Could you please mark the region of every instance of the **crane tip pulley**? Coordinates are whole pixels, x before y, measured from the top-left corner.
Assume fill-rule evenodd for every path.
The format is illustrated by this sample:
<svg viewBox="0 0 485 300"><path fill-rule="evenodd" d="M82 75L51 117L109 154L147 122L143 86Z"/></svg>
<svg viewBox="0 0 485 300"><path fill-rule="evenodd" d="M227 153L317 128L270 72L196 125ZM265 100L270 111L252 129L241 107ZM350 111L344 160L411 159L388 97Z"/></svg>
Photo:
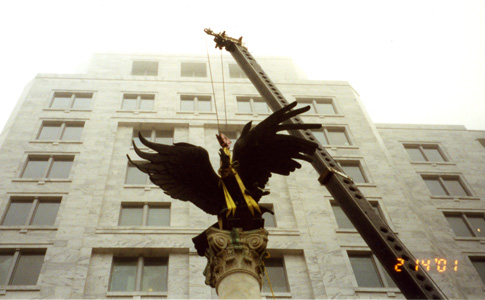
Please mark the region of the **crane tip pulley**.
<svg viewBox="0 0 485 300"><path fill-rule="evenodd" d="M233 45L231 44L236 44L240 46L243 46L242 40L242 36L238 39L227 36L225 30L221 33L214 33L210 28L206 28L205 27L204 32L215 37L214 40L216 44L215 48L218 48L222 50L225 46L228 51L227 47Z"/></svg>

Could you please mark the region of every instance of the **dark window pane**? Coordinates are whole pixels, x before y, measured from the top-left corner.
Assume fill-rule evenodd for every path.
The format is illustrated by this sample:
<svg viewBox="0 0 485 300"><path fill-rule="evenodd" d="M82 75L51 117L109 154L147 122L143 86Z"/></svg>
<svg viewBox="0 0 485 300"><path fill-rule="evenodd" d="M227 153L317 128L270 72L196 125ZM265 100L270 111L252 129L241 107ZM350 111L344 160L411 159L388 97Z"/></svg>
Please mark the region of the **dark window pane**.
<svg viewBox="0 0 485 300"><path fill-rule="evenodd" d="M44 254L23 254L21 253L13 274L11 282L12 285L36 285L42 266L44 259Z"/></svg>
<svg viewBox="0 0 485 300"><path fill-rule="evenodd" d="M434 148L423 148L424 153L428 161L439 162L445 161L444 160L442 156L438 149Z"/></svg>
<svg viewBox="0 0 485 300"><path fill-rule="evenodd" d="M272 288L274 292L287 292L289 291L286 277L286 273L283 262L283 259L279 258L272 258L264 260L266 271L270 280ZM263 292L270 292L269 284L268 284L266 276L264 276L263 283Z"/></svg>
<svg viewBox="0 0 485 300"><path fill-rule="evenodd" d="M320 144L324 145L328 145L328 142L326 137L323 131L313 131L312 129L312 132L315 137L320 143Z"/></svg>
<svg viewBox="0 0 485 300"><path fill-rule="evenodd" d="M0 285L5 285L8 283L6 282L9 269L12 261L13 255L11 254L0 254Z"/></svg>
<svg viewBox="0 0 485 300"><path fill-rule="evenodd" d="M340 129L328 129L327 135L330 143L330 145L349 145L349 142L346 135L344 130Z"/></svg>
<svg viewBox="0 0 485 300"><path fill-rule="evenodd" d="M472 236L472 235L465 222L461 216L457 216L450 215L446 216L445 216L452 229L457 237L468 237Z"/></svg>
<svg viewBox="0 0 485 300"><path fill-rule="evenodd" d="M61 125L59 124L57 125L43 125L40 133L38 139L41 140L58 140L60 135L60 131Z"/></svg>
<svg viewBox="0 0 485 300"><path fill-rule="evenodd" d="M350 260L357 282L360 287L383 287L383 285L379 278L375 264L370 256L349 256Z"/></svg>
<svg viewBox="0 0 485 300"><path fill-rule="evenodd" d="M143 291L151 292L152 291L167 291L167 259L145 258L144 261L143 274L141 287Z"/></svg>
<svg viewBox="0 0 485 300"><path fill-rule="evenodd" d="M468 196L468 194L463 187L459 179L445 179L447 178L443 179L445 185L450 195L455 196Z"/></svg>
<svg viewBox="0 0 485 300"><path fill-rule="evenodd" d="M29 158L25 169L22 176L24 178L41 178L45 177L45 173L47 166L48 162L48 158Z"/></svg>
<svg viewBox="0 0 485 300"><path fill-rule="evenodd" d="M83 126L81 125L76 125L78 126L72 125L67 125L61 138L63 140L67 140L80 141L83 129Z"/></svg>
<svg viewBox="0 0 485 300"><path fill-rule="evenodd" d="M426 161L426 159L423 155L419 148L417 146L416 148L412 147L407 147L406 150L412 161Z"/></svg>
<svg viewBox="0 0 485 300"><path fill-rule="evenodd" d="M250 102L249 100L246 101L240 100L238 101L237 102L238 112L241 113L251 113L251 109Z"/></svg>
<svg viewBox="0 0 485 300"><path fill-rule="evenodd" d="M169 226L170 218L170 209L166 207L149 207L147 225L150 226Z"/></svg>
<svg viewBox="0 0 485 300"><path fill-rule="evenodd" d="M274 215L268 212L267 212L262 215L262 216L265 222L264 225L264 227L276 227L275 220L275 219Z"/></svg>
<svg viewBox="0 0 485 300"><path fill-rule="evenodd" d="M472 259L471 258L472 263L476 270L485 285L485 259L481 258L475 259L476 258Z"/></svg>
<svg viewBox="0 0 485 300"><path fill-rule="evenodd" d="M320 114L330 115L336 113L334 108L332 104L330 103L322 103L317 101L316 105L317 107L317 112Z"/></svg>
<svg viewBox="0 0 485 300"><path fill-rule="evenodd" d="M12 201L9 206L7 213L3 221L3 225L7 225L6 226L10 225L12 226L19 225L21 226L26 225L27 219L33 204L32 202L23 202L17 201L19 202L14 202Z"/></svg>
<svg viewBox="0 0 485 300"><path fill-rule="evenodd" d="M428 178L424 179L424 180L429 189L433 195L447 195L446 191L444 189L438 179Z"/></svg>
<svg viewBox="0 0 485 300"><path fill-rule="evenodd" d="M135 167L130 165L127 169L126 184L133 184L144 185L148 184L148 174L144 173Z"/></svg>
<svg viewBox="0 0 485 300"><path fill-rule="evenodd" d="M71 95L56 95L53 100L52 105L51 103L51 108L64 109L69 108L71 100Z"/></svg>
<svg viewBox="0 0 485 300"><path fill-rule="evenodd" d="M67 178L69 177L73 161L71 160L65 160L55 159L52 163L51 169L48 175L48 178Z"/></svg>
<svg viewBox="0 0 485 300"><path fill-rule="evenodd" d="M359 165L355 164L342 164L341 166L345 173L349 176L357 183L363 183L367 182L363 174Z"/></svg>
<svg viewBox="0 0 485 300"><path fill-rule="evenodd" d="M469 222L472 226L473 231L475 235L476 236L481 237L485 237L485 220L483 216L467 216L467 218Z"/></svg>
<svg viewBox="0 0 485 300"><path fill-rule="evenodd" d="M124 226L142 226L143 209L142 207L122 207L119 225Z"/></svg>
<svg viewBox="0 0 485 300"><path fill-rule="evenodd" d="M137 259L115 259L113 263L112 275L111 278L110 291L134 291L135 289L136 272L137 266Z"/></svg>
<svg viewBox="0 0 485 300"><path fill-rule="evenodd" d="M339 205L332 205L332 208L337 222L338 228L343 229L355 229L355 228L348 217L345 214L342 209Z"/></svg>
<svg viewBox="0 0 485 300"><path fill-rule="evenodd" d="M58 202L39 202L32 221L31 224L34 225L54 225L59 207L60 203Z"/></svg>

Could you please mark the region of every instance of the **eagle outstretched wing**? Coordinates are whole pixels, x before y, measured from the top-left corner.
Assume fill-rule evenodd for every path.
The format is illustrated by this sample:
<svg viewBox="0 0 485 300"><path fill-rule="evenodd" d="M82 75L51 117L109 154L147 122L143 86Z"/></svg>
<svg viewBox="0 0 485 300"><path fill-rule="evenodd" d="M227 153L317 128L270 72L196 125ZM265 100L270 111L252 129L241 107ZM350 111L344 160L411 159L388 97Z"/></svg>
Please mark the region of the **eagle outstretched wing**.
<svg viewBox="0 0 485 300"><path fill-rule="evenodd" d="M152 143L139 134L140 141L147 147L156 151L158 153L149 153L141 151L133 142L135 152L142 158L150 162L133 162L128 155L129 161L140 170L145 173L149 174L150 180L155 184L161 187L165 193L175 199L191 202L207 213L216 215L223 209L225 204L223 191L219 187L219 177L215 172L210 162L208 153L204 148L187 143L176 143L173 145L167 145Z"/></svg>
<svg viewBox="0 0 485 300"><path fill-rule="evenodd" d="M247 123L243 129L240 138L235 142L233 153L233 162L237 162L237 171L245 185L255 200L258 202L262 194L257 187L263 189L272 173L283 175L288 175L296 169L302 166L296 159L312 162L311 156L315 151L319 144L295 136L276 133L283 130L316 129L321 128L321 124L282 124L287 120L309 110L309 106L293 110L291 109L298 105L296 101L275 112L256 126L251 129L251 122Z"/></svg>

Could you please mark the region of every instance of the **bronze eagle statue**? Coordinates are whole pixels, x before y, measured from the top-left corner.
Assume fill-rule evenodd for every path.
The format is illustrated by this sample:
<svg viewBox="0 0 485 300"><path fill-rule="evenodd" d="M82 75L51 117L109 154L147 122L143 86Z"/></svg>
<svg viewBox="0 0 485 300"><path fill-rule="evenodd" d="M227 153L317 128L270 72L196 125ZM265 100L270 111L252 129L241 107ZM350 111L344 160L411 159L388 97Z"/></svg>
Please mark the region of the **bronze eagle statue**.
<svg viewBox="0 0 485 300"><path fill-rule="evenodd" d="M296 101L273 113L253 128L251 122L247 123L244 127L234 146L232 157L229 148L230 141L222 135L217 136L222 147L219 151L221 165L217 174L210 163L208 151L201 147L187 143L175 143L171 145L159 144L148 141L139 133L140 142L157 153L142 152L133 142L134 151L147 162L135 162L128 156L129 161L141 171L148 174L152 182L162 188L165 193L175 199L191 202L208 214L220 216L234 214L237 209L249 210L252 215L256 212L262 213L257 203L267 193L264 188L272 174L288 175L302 166L297 160L312 162L311 156L315 151L318 145L311 141L278 132L289 130L314 129L320 128L322 124L284 124L285 121L309 110L310 106L292 110L297 105Z"/></svg>

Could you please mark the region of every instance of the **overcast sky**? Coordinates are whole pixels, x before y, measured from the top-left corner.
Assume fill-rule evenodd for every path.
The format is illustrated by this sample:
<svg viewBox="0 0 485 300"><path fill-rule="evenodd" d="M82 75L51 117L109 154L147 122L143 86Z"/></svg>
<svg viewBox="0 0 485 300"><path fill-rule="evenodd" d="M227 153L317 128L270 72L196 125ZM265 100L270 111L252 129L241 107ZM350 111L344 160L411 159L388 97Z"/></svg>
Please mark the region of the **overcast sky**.
<svg viewBox="0 0 485 300"><path fill-rule="evenodd" d="M105 52L128 53L185 53L206 55L204 27L209 27L217 32L225 30L233 37L243 36L246 45L254 56L263 55L290 56L307 74L310 80L348 80L360 96L373 121L377 123L463 124L469 129L485 129L485 0L445 1L243 1L102 1L23 1L0 1L1 58L0 77L2 96L0 102L0 129L4 125L25 85L39 73L76 73L87 61L92 53ZM212 54L213 41L208 39Z"/></svg>

